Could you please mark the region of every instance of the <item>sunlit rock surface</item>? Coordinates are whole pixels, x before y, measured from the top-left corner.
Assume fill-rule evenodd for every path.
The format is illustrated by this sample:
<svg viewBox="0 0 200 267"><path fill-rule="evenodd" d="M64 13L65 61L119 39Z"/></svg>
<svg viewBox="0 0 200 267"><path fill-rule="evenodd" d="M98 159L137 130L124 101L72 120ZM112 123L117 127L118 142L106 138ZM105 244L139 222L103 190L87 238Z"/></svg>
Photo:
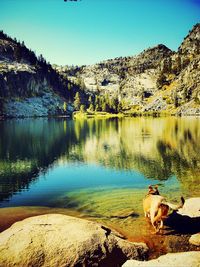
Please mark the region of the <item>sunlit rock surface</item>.
<svg viewBox="0 0 200 267"><path fill-rule="evenodd" d="M142 261L132 260L128 260L124 265L123 263L122 267L167 267L165 266L172 267L181 267L185 266L190 267L199 267L200 265L200 252L184 252L182 253L172 253L165 255L162 256L157 259L148 261Z"/></svg>
<svg viewBox="0 0 200 267"><path fill-rule="evenodd" d="M190 239L189 240L190 243L197 246L200 246L200 233L199 233L192 235Z"/></svg>
<svg viewBox="0 0 200 267"><path fill-rule="evenodd" d="M170 114L187 115L200 115L200 58L199 54L200 50L200 25L198 22L191 30L185 38L176 52L171 50L162 44L147 49L138 55L134 56L121 57L105 60L97 64L88 66L74 67L65 66L57 67L57 71L66 76L73 81L81 79L84 83L86 87L86 92L93 95L108 95L117 97L121 101L122 99L123 112L135 114L139 112L158 112Z"/></svg>
<svg viewBox="0 0 200 267"><path fill-rule="evenodd" d="M131 258L143 260L146 258L146 254L148 250L147 246L143 243L132 243L124 240L119 237L118 233L114 232L108 228L96 223L68 216L56 214L50 214L29 218L16 223L8 229L0 234L0 266L58 266L118 266L124 263L126 260Z"/></svg>
<svg viewBox="0 0 200 267"><path fill-rule="evenodd" d="M191 217L199 217L200 219L200 197L196 198L191 198L186 200L182 208L180 209L179 209L178 213L182 215L185 215Z"/></svg>

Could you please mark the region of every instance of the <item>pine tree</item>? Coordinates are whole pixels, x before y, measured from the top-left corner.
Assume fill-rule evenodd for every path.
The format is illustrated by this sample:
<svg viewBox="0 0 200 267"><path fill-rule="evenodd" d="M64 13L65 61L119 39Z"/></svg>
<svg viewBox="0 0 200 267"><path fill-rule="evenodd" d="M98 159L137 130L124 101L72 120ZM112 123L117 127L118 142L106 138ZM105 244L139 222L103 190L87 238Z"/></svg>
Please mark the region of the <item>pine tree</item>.
<svg viewBox="0 0 200 267"><path fill-rule="evenodd" d="M96 104L95 107L95 111L98 111L96 112L100 111L100 109L99 104Z"/></svg>
<svg viewBox="0 0 200 267"><path fill-rule="evenodd" d="M74 106L75 110L80 110L81 102L81 100L79 92L77 92L74 99Z"/></svg>
<svg viewBox="0 0 200 267"><path fill-rule="evenodd" d="M67 88L70 92L71 88L71 84L69 82L67 85Z"/></svg>
<svg viewBox="0 0 200 267"><path fill-rule="evenodd" d="M117 110L119 113L122 112L122 103L120 101L118 104Z"/></svg>
<svg viewBox="0 0 200 267"><path fill-rule="evenodd" d="M65 101L63 104L63 109L65 113L67 110L67 103Z"/></svg>
<svg viewBox="0 0 200 267"><path fill-rule="evenodd" d="M92 96L89 96L88 100L89 104L92 103L93 103Z"/></svg>
<svg viewBox="0 0 200 267"><path fill-rule="evenodd" d="M110 100L110 108L111 112L117 112L118 110L117 111L118 107L118 103L119 103L117 98L115 97L111 99Z"/></svg>
<svg viewBox="0 0 200 267"><path fill-rule="evenodd" d="M16 46L15 50L14 51L14 56L17 62L20 62L22 58L22 54L21 51L20 46Z"/></svg>
<svg viewBox="0 0 200 267"><path fill-rule="evenodd" d="M95 100L95 107L98 103L99 109L99 111L104 111L105 107L104 103L106 103L106 107L108 108L108 104L106 102L105 96L100 96L96 99Z"/></svg>
<svg viewBox="0 0 200 267"><path fill-rule="evenodd" d="M96 106L99 105L99 101L100 103L98 95L95 95L94 105Z"/></svg>
<svg viewBox="0 0 200 267"><path fill-rule="evenodd" d="M108 112L109 110L108 104L105 102L102 104L102 111L104 112Z"/></svg>
<svg viewBox="0 0 200 267"><path fill-rule="evenodd" d="M94 111L94 105L91 103L89 107L90 112L91 111Z"/></svg>
<svg viewBox="0 0 200 267"><path fill-rule="evenodd" d="M85 110L85 105L82 104L80 107L80 112L84 113L86 109Z"/></svg>

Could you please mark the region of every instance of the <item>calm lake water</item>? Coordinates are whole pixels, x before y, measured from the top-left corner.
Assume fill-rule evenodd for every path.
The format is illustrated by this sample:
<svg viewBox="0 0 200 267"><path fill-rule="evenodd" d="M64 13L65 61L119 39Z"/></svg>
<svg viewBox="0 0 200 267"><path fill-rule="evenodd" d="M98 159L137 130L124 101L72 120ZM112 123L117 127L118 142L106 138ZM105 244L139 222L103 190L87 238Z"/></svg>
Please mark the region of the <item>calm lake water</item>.
<svg viewBox="0 0 200 267"><path fill-rule="evenodd" d="M72 120L60 119L31 119L0 121L0 208L25 206L48 207L56 212L72 213L106 223L126 232L134 231L134 223L143 224L142 200L149 184L159 184L161 193L174 202L178 202L182 194L186 198L200 195L200 118L180 118L171 117L167 118L139 118L105 119ZM15 216L15 208L12 215Z"/></svg>

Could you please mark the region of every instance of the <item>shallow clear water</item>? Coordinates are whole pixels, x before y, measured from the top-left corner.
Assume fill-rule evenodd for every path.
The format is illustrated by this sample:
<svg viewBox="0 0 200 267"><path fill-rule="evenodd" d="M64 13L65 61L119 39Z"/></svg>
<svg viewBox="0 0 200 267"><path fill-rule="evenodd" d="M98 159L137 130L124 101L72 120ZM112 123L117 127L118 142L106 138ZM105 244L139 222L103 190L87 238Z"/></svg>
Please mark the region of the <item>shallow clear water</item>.
<svg viewBox="0 0 200 267"><path fill-rule="evenodd" d="M71 211L80 215L112 225L124 231L134 231L134 224L143 224L142 200L149 184L159 184L160 192L173 202L178 202L181 195L188 197L199 196L200 192L200 118L178 118L170 117L168 118L139 118L74 120L56 119L36 119L12 120L0 122L0 207L33 206L43 206L50 207L60 212L60 208L67 213ZM13 217L15 212L13 208Z"/></svg>

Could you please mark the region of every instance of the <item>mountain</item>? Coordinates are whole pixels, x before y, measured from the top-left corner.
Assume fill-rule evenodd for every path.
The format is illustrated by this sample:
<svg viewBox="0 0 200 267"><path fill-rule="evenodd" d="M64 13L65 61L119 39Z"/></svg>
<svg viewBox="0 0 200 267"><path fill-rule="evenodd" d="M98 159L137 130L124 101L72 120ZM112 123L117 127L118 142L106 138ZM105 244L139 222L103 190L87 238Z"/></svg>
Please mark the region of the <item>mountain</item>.
<svg viewBox="0 0 200 267"><path fill-rule="evenodd" d="M100 63L88 66L76 67L71 68L67 67L57 67L57 70L63 75L65 74L69 80L81 79L85 86L87 93L94 96L107 94L110 98L115 97L122 103L122 108L123 112L139 114L145 112L162 112L168 114L193 115L200 114L200 48L200 24L196 24L184 39L177 52L171 50L164 45L160 44L152 48L145 50L137 56L129 57L121 57L104 61Z"/></svg>
<svg viewBox="0 0 200 267"><path fill-rule="evenodd" d="M71 92L66 91L67 84L71 84L67 79L63 80L61 77L43 57L42 55L36 57L35 53L27 48L23 42L21 43L15 39L11 38L1 31L0 34L0 116L3 115L9 117L45 116L50 115L57 115L65 113L69 113L74 109L69 105L67 110L63 110L63 102L73 100L76 91L76 87L71 86L75 91L71 90Z"/></svg>
<svg viewBox="0 0 200 267"><path fill-rule="evenodd" d="M9 37L4 33L0 31L0 114L10 117L43 116L71 113L75 110L106 111L113 113L121 112L131 115L152 114L156 113L180 115L200 115L200 24L196 24L183 41L177 51L173 51L162 44L156 46L145 50L137 56L122 57L106 60L97 64L86 66L59 66L55 65L51 66L42 56L36 57L35 53L27 48L23 42L21 43L16 40Z"/></svg>

